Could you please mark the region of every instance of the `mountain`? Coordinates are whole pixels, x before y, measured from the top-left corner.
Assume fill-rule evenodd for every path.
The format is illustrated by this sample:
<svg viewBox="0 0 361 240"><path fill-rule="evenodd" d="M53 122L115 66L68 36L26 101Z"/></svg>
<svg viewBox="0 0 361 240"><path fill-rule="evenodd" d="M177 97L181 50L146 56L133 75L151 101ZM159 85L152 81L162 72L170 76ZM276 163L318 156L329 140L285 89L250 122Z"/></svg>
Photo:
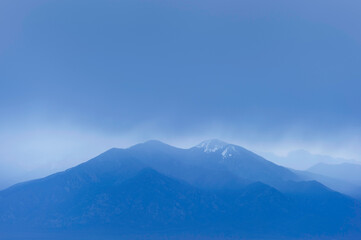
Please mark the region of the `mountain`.
<svg viewBox="0 0 361 240"><path fill-rule="evenodd" d="M311 180L317 181L323 184L329 188L339 192L357 199L361 200L361 189L360 185L356 184L340 179L333 178L331 177L318 174L306 171L292 170L305 181L313 181Z"/></svg>
<svg viewBox="0 0 361 240"><path fill-rule="evenodd" d="M359 164L345 163L337 164L333 164L319 163L306 170L309 172L318 174L350 182L350 183L357 184L361 186L361 165Z"/></svg>
<svg viewBox="0 0 361 240"><path fill-rule="evenodd" d="M0 192L0 239L112 239L121 237L123 239L165 239L237 239L241 237L266 239L300 237L348 237L348 239L358 236L361 224L359 218L360 205L358 201L334 191L315 181L302 181L302 177L287 169L272 163L244 148L217 140L209 140L189 149L176 148L157 141L151 141L133 146L127 149L112 149L80 165L44 178L18 184Z"/></svg>
<svg viewBox="0 0 361 240"><path fill-rule="evenodd" d="M276 186L286 180L300 180L298 176L286 168L276 165L253 153L239 146L223 142L219 140L213 139L204 142L190 149L184 149L176 148L158 141L153 140L148 142L136 145L128 149L112 149L113 159L122 159L130 157L145 165L169 176L181 179L198 187L215 189L216 188L232 188L241 186L257 181L261 181L272 186Z"/></svg>
<svg viewBox="0 0 361 240"><path fill-rule="evenodd" d="M357 164L347 163L335 164L331 164L319 163L310 168L306 171L295 171L298 175L302 177L306 180L316 180L329 187L335 190L358 199L361 199L361 165Z"/></svg>

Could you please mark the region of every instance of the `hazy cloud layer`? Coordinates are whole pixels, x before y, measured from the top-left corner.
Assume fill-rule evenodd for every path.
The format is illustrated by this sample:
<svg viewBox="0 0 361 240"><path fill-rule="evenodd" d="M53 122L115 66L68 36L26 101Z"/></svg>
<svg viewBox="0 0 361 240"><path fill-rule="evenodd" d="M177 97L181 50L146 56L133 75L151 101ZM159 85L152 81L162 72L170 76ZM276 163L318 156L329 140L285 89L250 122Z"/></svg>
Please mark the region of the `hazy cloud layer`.
<svg viewBox="0 0 361 240"><path fill-rule="evenodd" d="M85 2L36 0L29 2L4 0L0 4L0 122L0 168L21 172L46 166L43 174L51 169L62 169L85 160L113 146L125 147L137 142L155 138L186 148L206 138L221 138L258 151L269 151L285 154L289 151L302 148L317 153L360 160L361 132L361 96L359 92L361 88L361 33L358 24L361 20L359 1L304 1L300 2L280 1L154 1L89 1Z"/></svg>

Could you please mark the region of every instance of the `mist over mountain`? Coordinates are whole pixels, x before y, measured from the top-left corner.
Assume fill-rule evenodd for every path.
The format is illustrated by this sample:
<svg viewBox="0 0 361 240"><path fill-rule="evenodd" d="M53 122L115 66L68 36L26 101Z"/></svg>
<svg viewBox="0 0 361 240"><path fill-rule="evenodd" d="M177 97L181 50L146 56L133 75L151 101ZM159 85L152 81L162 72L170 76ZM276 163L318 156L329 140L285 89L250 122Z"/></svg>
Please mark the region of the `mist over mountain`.
<svg viewBox="0 0 361 240"><path fill-rule="evenodd" d="M187 149L176 148L158 141L150 141L125 149L113 148L82 164L47 177L18 184L0 192L0 229L10 239L29 239L40 235L45 238L53 236L78 239L98 236L102 240L108 233L109 239L117 236L132 239L143 236L151 237L172 236L178 239L204 239L230 239L239 237L272 239L276 237L289 239L294 238L313 237L321 239L332 237L355 239L359 236L361 223L359 213L361 206L359 201L339 193L315 181L307 181L302 175L271 162L239 146L216 140L208 140L194 147Z"/></svg>
<svg viewBox="0 0 361 240"><path fill-rule="evenodd" d="M361 240L361 181L360 177L361 151L361 30L361 0L330 1L324 0L297 1L275 0L199 0L195 1L103 0L76 1L72 0L0 0L0 240L279 240Z"/></svg>
<svg viewBox="0 0 361 240"><path fill-rule="evenodd" d="M286 156L281 156L271 153L261 153L262 156L275 163L288 168L304 180L315 180L334 190L358 199L361 199L361 183L359 175L360 171L358 162L351 159L337 158L325 155L315 154L311 154L310 152L303 150L290 151Z"/></svg>
<svg viewBox="0 0 361 240"><path fill-rule="evenodd" d="M203 139L215 137L231 140L255 150L266 151L300 149L322 149L328 154L357 160L361 153L360 101L361 78L361 35L359 28L361 2L353 0L335 1L318 0L297 2L280 0L269 1L237 0L219 1L214 0L184 1L111 0L79 2L74 1L36 0L31 1L1 0L0 5L0 115L0 166L8 172L14 167L13 175L22 180L18 174L50 164L59 163L59 171L89 159L112 146L129 146L155 137L176 146L189 146ZM47 168L41 174L53 172Z"/></svg>
<svg viewBox="0 0 361 240"><path fill-rule="evenodd" d="M359 164L346 163L336 164L332 164L318 163L307 170L307 171L318 174L330 177L347 181L356 184L361 185L361 165Z"/></svg>
<svg viewBox="0 0 361 240"><path fill-rule="evenodd" d="M357 163L357 161L352 159L338 158L326 155L317 154L313 154L305 150L297 150L289 152L286 156L280 156L273 153L265 152L261 153L261 155L273 162L280 165L290 168L298 170L306 170L317 164L321 163L330 164L339 164L347 162L350 163Z"/></svg>
<svg viewBox="0 0 361 240"><path fill-rule="evenodd" d="M339 192L357 199L361 200L361 187L359 184L348 181L330 176L314 173L306 171L294 170L293 169L294 172L305 180L313 180L317 181L334 190Z"/></svg>

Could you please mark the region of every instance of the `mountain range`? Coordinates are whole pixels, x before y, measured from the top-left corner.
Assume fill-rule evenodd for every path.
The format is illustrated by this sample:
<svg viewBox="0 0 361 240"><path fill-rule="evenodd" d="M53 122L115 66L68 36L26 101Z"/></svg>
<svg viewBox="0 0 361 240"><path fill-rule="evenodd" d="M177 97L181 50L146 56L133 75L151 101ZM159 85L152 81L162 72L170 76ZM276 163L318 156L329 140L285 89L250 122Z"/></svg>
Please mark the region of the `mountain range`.
<svg viewBox="0 0 361 240"><path fill-rule="evenodd" d="M153 140L124 149L113 148L82 164L44 178L17 184L0 192L0 239L188 239L357 239L361 239L360 201L335 191L301 173L275 164L241 147L218 140L209 140L189 149L176 148L158 141Z"/></svg>

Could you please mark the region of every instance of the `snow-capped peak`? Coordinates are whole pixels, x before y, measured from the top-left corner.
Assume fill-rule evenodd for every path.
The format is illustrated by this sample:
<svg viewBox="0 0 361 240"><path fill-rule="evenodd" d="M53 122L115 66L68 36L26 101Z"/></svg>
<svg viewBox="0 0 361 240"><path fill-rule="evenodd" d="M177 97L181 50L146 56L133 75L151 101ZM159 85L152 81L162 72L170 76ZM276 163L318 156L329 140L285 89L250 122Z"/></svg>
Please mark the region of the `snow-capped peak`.
<svg viewBox="0 0 361 240"><path fill-rule="evenodd" d="M211 139L213 140L207 140L202 142L198 145L195 147L200 148L201 148L205 151L203 152L215 152L219 150L223 150L225 147L229 145L228 143L215 139Z"/></svg>
<svg viewBox="0 0 361 240"><path fill-rule="evenodd" d="M207 140L202 142L198 145L195 147L201 149L205 152L208 153L210 153L218 152L222 155L223 159L226 158L232 157L237 151L236 146L219 140L217 139L213 139L211 140Z"/></svg>

